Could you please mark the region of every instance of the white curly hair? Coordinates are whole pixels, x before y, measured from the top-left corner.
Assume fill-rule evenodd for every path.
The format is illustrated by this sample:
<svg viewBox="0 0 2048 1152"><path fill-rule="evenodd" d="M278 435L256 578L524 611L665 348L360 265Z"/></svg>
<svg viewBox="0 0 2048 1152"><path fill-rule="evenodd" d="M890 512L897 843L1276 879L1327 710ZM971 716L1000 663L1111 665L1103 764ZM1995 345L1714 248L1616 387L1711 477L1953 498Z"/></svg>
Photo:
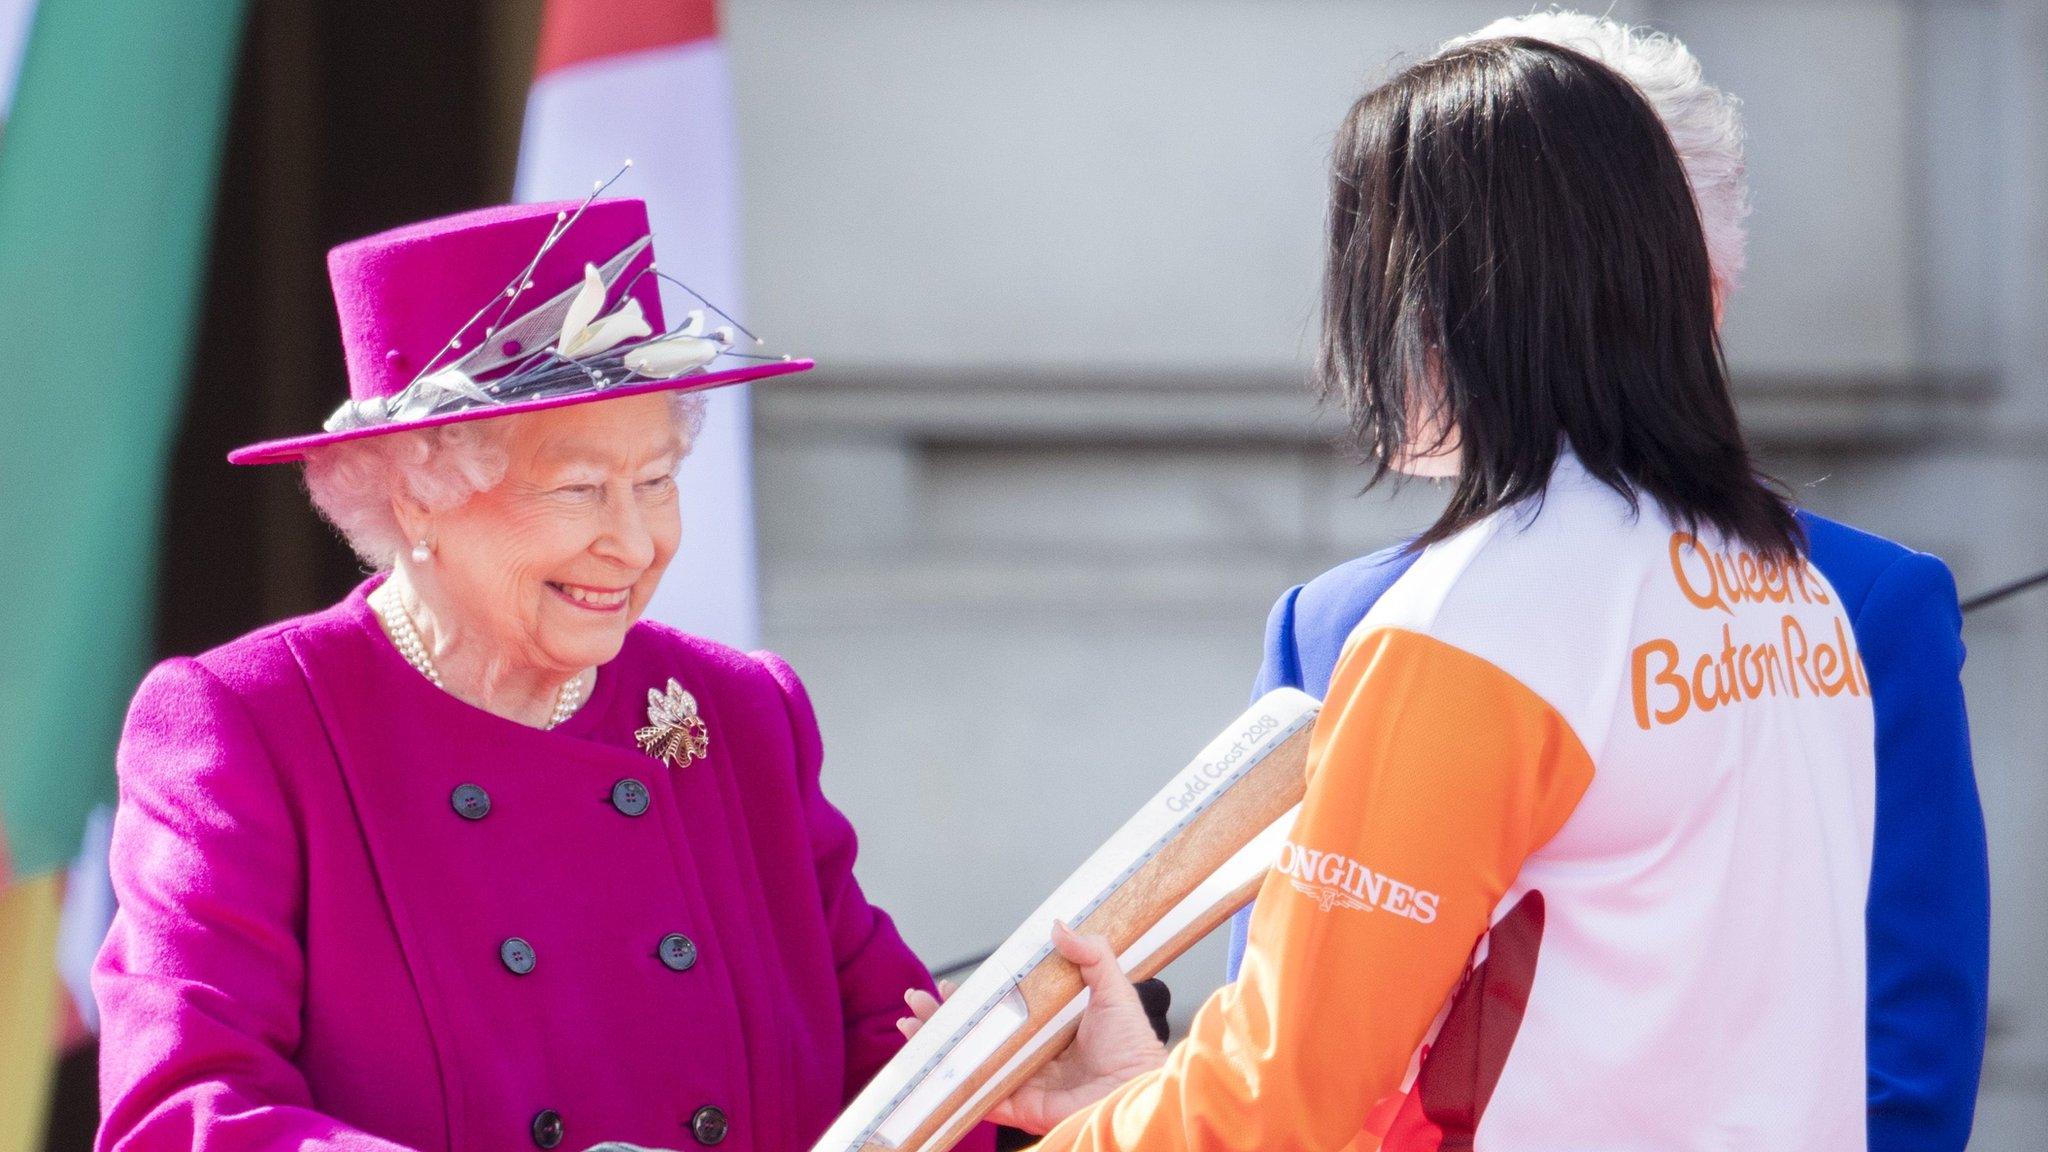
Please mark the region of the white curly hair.
<svg viewBox="0 0 2048 1152"><path fill-rule="evenodd" d="M306 453L304 482L315 508L345 539L365 564L378 571L388 571L407 542L393 508L393 499L403 492L435 512L457 507L476 494L491 489L504 479L509 463L504 446L506 419L489 419L389 434L321 447ZM670 411L686 455L701 428L706 398L702 394L670 393Z"/></svg>
<svg viewBox="0 0 2048 1152"><path fill-rule="evenodd" d="M1497 20L1473 33L1446 41L1439 51L1446 52L1478 40L1523 37L1558 45L1597 60L1630 81L1645 97L1666 128L1684 168L1699 213L1718 293L1724 297L1735 289L1746 264L1746 218L1750 211L1739 100L1703 80L1701 65L1681 41L1670 35L1568 10L1554 9Z"/></svg>

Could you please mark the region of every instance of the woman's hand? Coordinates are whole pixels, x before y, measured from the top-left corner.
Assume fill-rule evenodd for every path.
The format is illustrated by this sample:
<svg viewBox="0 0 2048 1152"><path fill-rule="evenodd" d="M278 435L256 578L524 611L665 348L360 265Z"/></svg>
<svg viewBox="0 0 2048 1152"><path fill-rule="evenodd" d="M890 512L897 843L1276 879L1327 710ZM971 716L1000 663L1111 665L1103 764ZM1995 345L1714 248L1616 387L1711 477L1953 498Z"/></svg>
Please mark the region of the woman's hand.
<svg viewBox="0 0 2048 1152"><path fill-rule="evenodd" d="M1094 1103L1125 1082L1162 1064L1166 1053L1131 981L1123 974L1114 951L1103 936L1079 936L1056 922L1051 937L1060 954L1078 967L1091 998L1081 1016L1076 1037L1069 1046L987 1114L988 1121L1038 1134L1047 1132L1071 1114ZM904 998L914 1015L897 1023L906 1036L913 1035L937 1010L940 1000L914 988ZM951 995L952 985L941 984L941 995Z"/></svg>

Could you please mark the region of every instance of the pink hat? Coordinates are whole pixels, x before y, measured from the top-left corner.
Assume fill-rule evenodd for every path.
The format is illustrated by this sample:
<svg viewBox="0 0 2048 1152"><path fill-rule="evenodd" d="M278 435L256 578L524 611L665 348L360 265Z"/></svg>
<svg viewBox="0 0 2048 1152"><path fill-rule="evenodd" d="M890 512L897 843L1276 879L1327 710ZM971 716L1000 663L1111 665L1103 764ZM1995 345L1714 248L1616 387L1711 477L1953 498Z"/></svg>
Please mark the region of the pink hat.
<svg viewBox="0 0 2048 1152"><path fill-rule="evenodd" d="M339 246L328 258L350 383L350 399L329 417L322 432L250 445L229 453L232 464L295 461L315 447L395 432L660 391L700 390L806 370L813 362L735 353L732 327L704 331L704 313L696 310L672 332L664 323L645 204L636 198L494 207L411 225Z"/></svg>

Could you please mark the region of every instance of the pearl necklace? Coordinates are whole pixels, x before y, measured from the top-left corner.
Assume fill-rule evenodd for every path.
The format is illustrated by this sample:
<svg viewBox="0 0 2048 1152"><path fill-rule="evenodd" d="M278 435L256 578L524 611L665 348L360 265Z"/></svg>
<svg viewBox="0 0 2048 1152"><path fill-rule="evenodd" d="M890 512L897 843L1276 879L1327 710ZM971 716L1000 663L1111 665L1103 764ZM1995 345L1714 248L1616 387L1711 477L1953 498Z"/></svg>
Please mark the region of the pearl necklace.
<svg viewBox="0 0 2048 1152"><path fill-rule="evenodd" d="M394 645L405 660L438 689L446 691L444 682L407 610L394 594L389 609L372 603L372 607ZM554 729L574 714L583 701L583 676L579 673L560 687L549 719L543 728Z"/></svg>

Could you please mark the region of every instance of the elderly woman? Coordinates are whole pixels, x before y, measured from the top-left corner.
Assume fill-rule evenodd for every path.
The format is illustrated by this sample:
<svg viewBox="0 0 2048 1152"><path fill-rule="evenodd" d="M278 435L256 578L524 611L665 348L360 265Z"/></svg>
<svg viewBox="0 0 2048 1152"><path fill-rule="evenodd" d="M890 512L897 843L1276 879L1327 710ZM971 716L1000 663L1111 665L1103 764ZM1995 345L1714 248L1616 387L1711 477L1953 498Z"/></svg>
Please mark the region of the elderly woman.
<svg viewBox="0 0 2048 1152"><path fill-rule="evenodd" d="M678 544L675 474L697 425L702 389L809 367L779 360L717 371L731 334L701 332L701 316L664 335L644 205L596 199L581 205L499 208L413 226L338 248L330 257L353 395L321 433L237 451L239 463L303 459L312 500L377 572L342 603L154 670L137 694L122 743L113 871L121 908L94 978L104 1020L101 1148L548 1149L616 1141L666 1148L802 1149L894 1050L904 990L929 987L928 974L853 879L854 831L820 791L821 739L802 685L779 658L740 653L639 619Z"/></svg>

